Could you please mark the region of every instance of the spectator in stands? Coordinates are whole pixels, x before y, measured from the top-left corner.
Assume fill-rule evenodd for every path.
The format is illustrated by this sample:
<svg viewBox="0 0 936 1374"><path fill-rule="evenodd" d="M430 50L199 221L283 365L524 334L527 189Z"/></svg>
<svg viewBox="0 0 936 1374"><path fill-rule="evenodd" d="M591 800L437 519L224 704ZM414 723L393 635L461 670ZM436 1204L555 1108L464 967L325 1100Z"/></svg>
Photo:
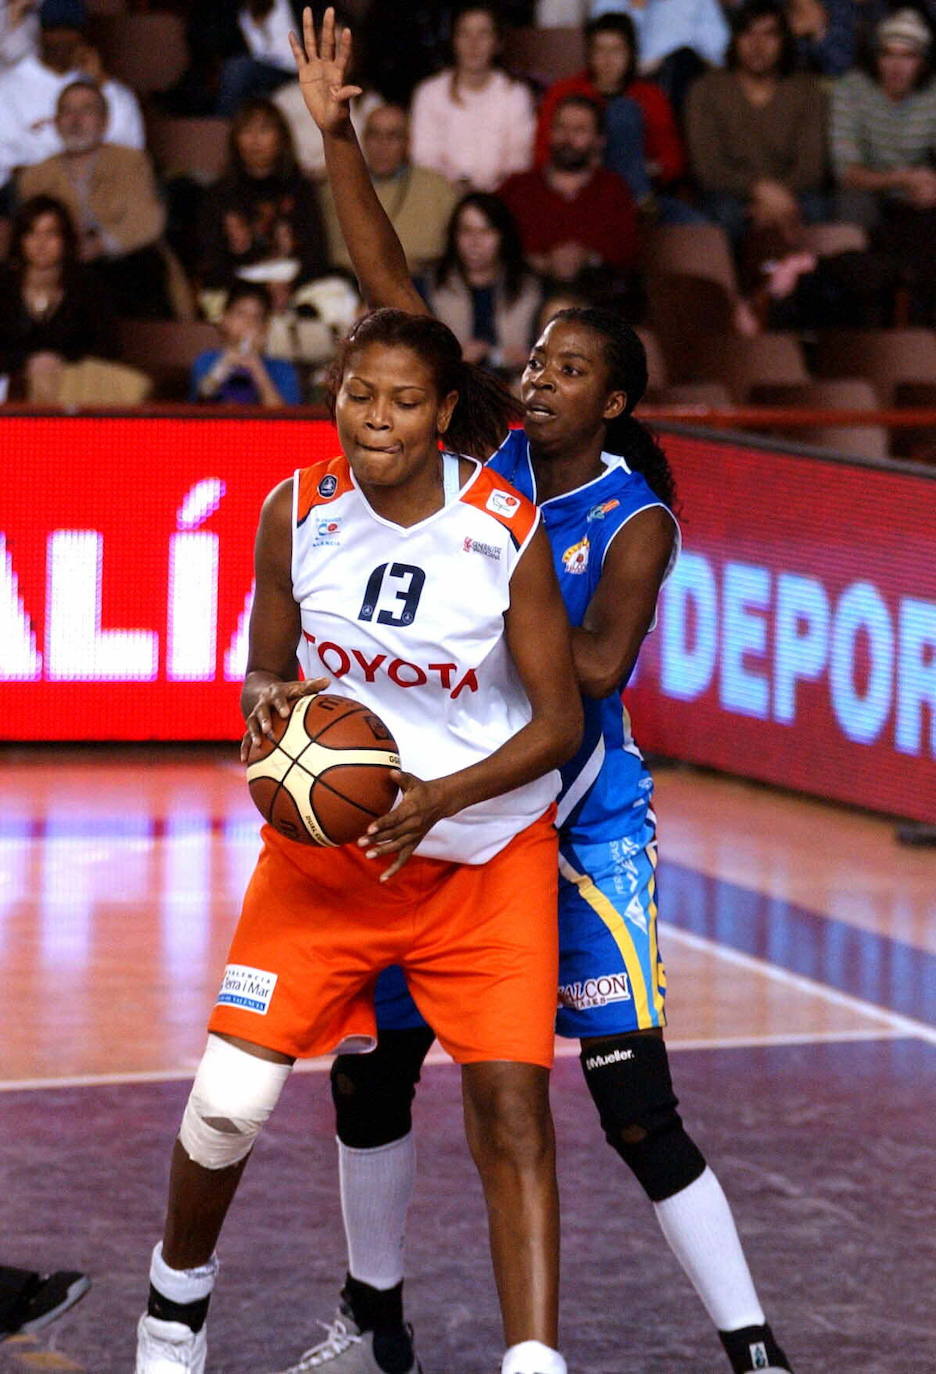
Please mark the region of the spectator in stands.
<svg viewBox="0 0 936 1374"><path fill-rule="evenodd" d="M836 77L851 69L878 24L889 12L888 0L787 0L786 10L791 29L795 37L800 64L804 69L818 72L825 76Z"/></svg>
<svg viewBox="0 0 936 1374"><path fill-rule="evenodd" d="M283 288L282 296L323 272L328 258L316 189L298 169L290 130L280 110L267 99L253 97L241 106L231 125L227 172L206 195L200 219L201 262L199 273L201 287L218 290L228 289L238 276L249 270L254 280L264 280Z"/></svg>
<svg viewBox="0 0 936 1374"><path fill-rule="evenodd" d="M492 190L510 174L526 170L532 164L535 121L532 96L526 85L513 79L495 65L502 38L496 9L486 4L468 4L455 16L452 39L455 65L422 82L415 91L412 104L412 158L417 165L428 167L467 189Z"/></svg>
<svg viewBox="0 0 936 1374"><path fill-rule="evenodd" d="M14 65L24 57L36 52L38 41L38 18L36 0L5 0L0 7L0 72Z"/></svg>
<svg viewBox="0 0 936 1374"><path fill-rule="evenodd" d="M516 378L526 363L534 337L534 327L542 297L539 281L526 269L517 228L507 207L496 195L473 191L462 198L450 218L444 256L423 285L423 294L434 315L448 325L459 340L465 359L497 370L509 380Z"/></svg>
<svg viewBox="0 0 936 1374"><path fill-rule="evenodd" d="M222 347L201 353L192 366L190 400L272 407L300 404L301 398L298 377L291 363L263 355L263 348L272 310L272 299L266 287L258 283L238 282L230 290L218 326Z"/></svg>
<svg viewBox="0 0 936 1374"><path fill-rule="evenodd" d="M592 0L592 16L597 17L609 11L626 11L634 22L643 75L654 77L664 89L677 113L681 113L689 86L708 66L718 66L723 62L729 41L729 27L719 0Z"/></svg>
<svg viewBox="0 0 936 1374"><path fill-rule="evenodd" d="M606 13L586 25L586 69L555 83L545 93L539 109L535 153L536 165L541 166L548 158L549 134L556 105L568 94L581 94L605 105L605 164L625 178L638 204L672 187L685 173L685 154L671 105L658 84L638 78L635 27L630 15L623 13ZM674 207L674 214L663 218L681 218Z"/></svg>
<svg viewBox="0 0 936 1374"><path fill-rule="evenodd" d="M135 96L128 88L104 75L98 53L87 43L84 34L86 15L83 0L44 0L39 11L39 52L25 56L0 78L0 187L7 187L14 169L36 164L60 150L60 140L55 124L56 101L64 88L82 76L100 85L109 105L106 139L109 143L136 148L144 147L144 133L141 112Z"/></svg>
<svg viewBox="0 0 936 1374"><path fill-rule="evenodd" d="M67 206L79 237L79 255L106 284L119 315L164 317L168 312L164 262L156 245L165 227L165 210L159 198L151 165L145 152L103 142L108 119L107 100L98 86L84 79L67 85L57 100L56 127L64 150L19 174L17 192L22 201L43 193L57 199Z"/></svg>
<svg viewBox="0 0 936 1374"><path fill-rule="evenodd" d="M66 366L88 357L106 358L114 352L114 325L106 294L79 261L77 236L65 205L47 196L37 196L20 206L13 219L9 260L0 270L0 373L10 378L10 393L36 403L55 404L58 399Z"/></svg>
<svg viewBox="0 0 936 1374"><path fill-rule="evenodd" d="M289 31L301 32L301 4L293 4L288 0L248 0L236 9L238 34L244 50L227 56L222 64L219 83L217 113L226 117L233 116L244 100L252 96L268 95L294 77L295 66L288 40ZM225 8L229 13L234 7L226 4Z"/></svg>
<svg viewBox="0 0 936 1374"><path fill-rule="evenodd" d="M611 278L626 276L636 265L637 235L636 205L624 180L602 165L603 141L602 114L600 107L586 96L569 95L556 106L550 131L549 156L546 166L513 176L498 191L516 219L525 256L534 269L552 282L580 284L595 276L596 269Z"/></svg>
<svg viewBox="0 0 936 1374"><path fill-rule="evenodd" d="M712 220L722 225L737 246L749 222L755 227L824 218L825 114L823 93L815 76L793 72L795 54L792 36L780 0L747 0L732 16L732 37L726 70L705 73L690 91L687 108L687 135L693 176L702 194L702 207Z"/></svg>
<svg viewBox="0 0 936 1374"><path fill-rule="evenodd" d="M364 69L370 82L386 101L407 106L416 86L451 60L451 37L454 17L464 6L450 0L365 0L350 0L347 9L366 13L366 18L360 27ZM502 23L529 25L533 19L533 0L499 0L496 13Z"/></svg>
<svg viewBox="0 0 936 1374"><path fill-rule="evenodd" d="M893 261L906 285L913 319L936 325L936 90L931 61L933 33L920 11L904 7L881 22L876 31L876 46L870 70L849 72L836 83L832 96L831 148L834 173L840 189L839 212L842 217L856 220L871 229L873 246Z"/></svg>
<svg viewBox="0 0 936 1374"><path fill-rule="evenodd" d="M458 199L457 192L450 182L433 170L412 165L409 158L408 122L406 112L399 106L386 104L377 106L368 116L361 137L362 148L376 192L401 241L411 273L415 276L424 275L442 256L452 212ZM331 262L350 269L351 263L337 219L329 186L323 183L322 198ZM312 124L303 105L306 122Z"/></svg>

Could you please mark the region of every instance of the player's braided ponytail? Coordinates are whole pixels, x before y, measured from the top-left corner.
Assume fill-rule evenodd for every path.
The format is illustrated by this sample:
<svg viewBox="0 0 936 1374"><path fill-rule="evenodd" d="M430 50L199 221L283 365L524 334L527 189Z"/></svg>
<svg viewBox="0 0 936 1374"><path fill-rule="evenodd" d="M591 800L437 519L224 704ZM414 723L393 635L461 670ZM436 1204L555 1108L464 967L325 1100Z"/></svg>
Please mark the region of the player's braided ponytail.
<svg viewBox="0 0 936 1374"><path fill-rule="evenodd" d="M496 376L462 360L459 341L447 326L434 318L385 307L366 315L355 325L341 345L329 372L326 384L332 414L348 356L356 349L374 344L405 346L421 358L432 371L438 396L443 397L453 391L458 391L458 400L444 438L445 447L485 461L501 444L512 421L516 421L522 413L519 405Z"/></svg>
<svg viewBox="0 0 936 1374"><path fill-rule="evenodd" d="M625 391L627 399L624 413L607 424L604 447L607 451L624 457L630 467L641 473L653 491L670 509L674 509L677 497L674 477L663 450L650 429L631 414L647 388L648 373L645 348L636 332L612 311L598 307L569 307L558 312L554 319L570 321L587 326L601 336L608 370L608 389Z"/></svg>

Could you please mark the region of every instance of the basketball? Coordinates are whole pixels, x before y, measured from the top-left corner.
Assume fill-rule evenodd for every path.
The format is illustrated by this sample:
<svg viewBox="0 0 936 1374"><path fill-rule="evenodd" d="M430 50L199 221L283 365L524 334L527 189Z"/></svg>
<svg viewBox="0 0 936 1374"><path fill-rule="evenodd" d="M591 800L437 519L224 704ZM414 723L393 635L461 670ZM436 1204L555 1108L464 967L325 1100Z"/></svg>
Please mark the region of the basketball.
<svg viewBox="0 0 936 1374"><path fill-rule="evenodd" d="M362 703L333 693L300 698L287 718L273 714L273 738L265 737L251 748L247 763L247 780L252 799L265 819L283 836L299 843L335 847L358 839L372 821L388 812L399 790L390 773L401 766L396 743L385 723Z"/></svg>

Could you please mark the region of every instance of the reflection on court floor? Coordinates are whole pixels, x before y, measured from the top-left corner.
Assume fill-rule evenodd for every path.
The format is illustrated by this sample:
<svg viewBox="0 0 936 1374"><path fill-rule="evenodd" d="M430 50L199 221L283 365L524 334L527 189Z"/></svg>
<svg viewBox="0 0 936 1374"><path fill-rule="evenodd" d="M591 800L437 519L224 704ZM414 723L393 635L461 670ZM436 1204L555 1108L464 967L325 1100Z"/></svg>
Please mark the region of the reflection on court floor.
<svg viewBox="0 0 936 1374"><path fill-rule="evenodd" d="M925 1302L925 1121L932 1104L936 1003L936 854L898 848L888 822L703 774L666 769L659 774L661 942L669 973L668 1013L677 1085L701 1139L735 1198L757 1278L769 1296L798 1369L890 1374L929 1369L934 1333ZM147 1250L160 1224L166 1158L257 844L257 821L232 750L6 750L0 782L0 1087L4 1260L87 1267L97 1280L90 1297L49 1333L0 1345L0 1370L57 1369L108 1374L130 1368L133 1318L142 1300ZM561 1042L553 1092L562 1151L567 1331L582 1374L669 1374L720 1369L704 1317L665 1254L632 1184L617 1171L584 1097L573 1046ZM263 1371L311 1342L313 1318L328 1316L343 1261L334 1195L332 1130L322 1061L295 1082L257 1155L225 1239L226 1278L212 1320L213 1368L233 1374ZM439 1053L421 1088L422 1179L411 1244L414 1318L429 1337L426 1370L449 1374L493 1369L498 1337L477 1187L461 1141L455 1068ZM899 1341L881 1289L900 1297Z"/></svg>

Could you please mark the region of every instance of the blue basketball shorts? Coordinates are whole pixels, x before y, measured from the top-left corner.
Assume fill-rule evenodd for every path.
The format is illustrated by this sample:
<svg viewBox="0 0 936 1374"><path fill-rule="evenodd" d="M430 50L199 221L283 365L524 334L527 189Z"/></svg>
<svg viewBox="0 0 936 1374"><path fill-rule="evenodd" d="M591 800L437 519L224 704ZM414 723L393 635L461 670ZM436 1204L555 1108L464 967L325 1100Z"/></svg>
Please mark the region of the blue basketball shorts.
<svg viewBox="0 0 936 1374"><path fill-rule="evenodd" d="M666 978L657 939L657 841L649 824L634 836L588 843L560 840L558 908L560 963L556 1032L566 1038L602 1037L665 1025ZM408 991L402 970L394 966L380 974L376 994L378 1026L385 1029L415 1029L427 1026Z"/></svg>

